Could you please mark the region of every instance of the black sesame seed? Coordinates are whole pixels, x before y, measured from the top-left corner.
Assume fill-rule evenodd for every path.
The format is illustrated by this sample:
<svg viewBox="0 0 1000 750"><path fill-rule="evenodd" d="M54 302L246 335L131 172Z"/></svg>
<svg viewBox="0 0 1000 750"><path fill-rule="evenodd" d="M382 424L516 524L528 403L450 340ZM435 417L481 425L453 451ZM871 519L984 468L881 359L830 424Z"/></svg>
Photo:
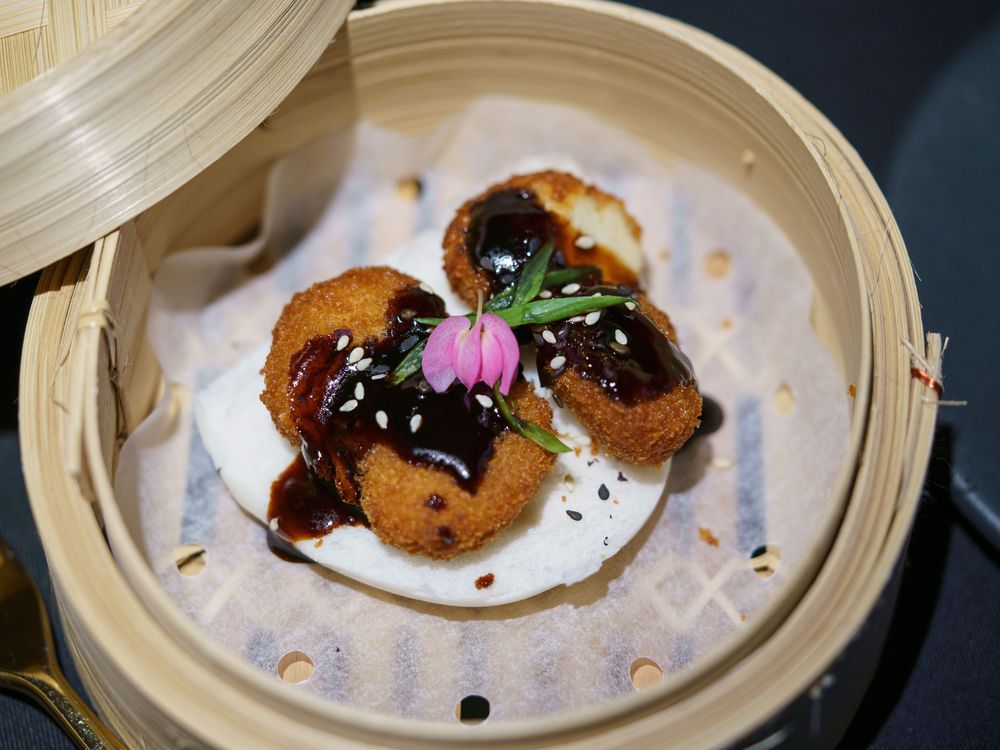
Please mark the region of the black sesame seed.
<svg viewBox="0 0 1000 750"><path fill-rule="evenodd" d="M599 459L593 458L594 459L590 459L586 462L588 467L592 466L596 463L597 463Z"/></svg>
<svg viewBox="0 0 1000 750"><path fill-rule="evenodd" d="M601 500L604 501L608 500L610 496L610 492L605 484L601 484L598 490L598 495Z"/></svg>
<svg viewBox="0 0 1000 750"><path fill-rule="evenodd" d="M618 473L618 481L625 482L629 481L628 480L626 476L620 471Z"/></svg>
<svg viewBox="0 0 1000 750"><path fill-rule="evenodd" d="M436 528L436 533L444 544L450 546L456 541L453 533L449 526L440 526Z"/></svg>
<svg viewBox="0 0 1000 750"><path fill-rule="evenodd" d="M609 546L608 537L604 537L603 544L605 546Z"/></svg>
<svg viewBox="0 0 1000 750"><path fill-rule="evenodd" d="M578 521L582 520L582 515L580 512L572 510L567 510L566 512L569 517L574 520Z"/></svg>

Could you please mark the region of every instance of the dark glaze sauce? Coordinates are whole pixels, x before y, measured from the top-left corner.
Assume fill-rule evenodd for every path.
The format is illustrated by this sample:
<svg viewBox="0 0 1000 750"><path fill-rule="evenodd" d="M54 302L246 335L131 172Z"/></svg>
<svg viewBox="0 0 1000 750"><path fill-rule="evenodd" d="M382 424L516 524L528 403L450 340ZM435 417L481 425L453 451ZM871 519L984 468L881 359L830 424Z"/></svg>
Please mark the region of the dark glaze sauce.
<svg viewBox="0 0 1000 750"><path fill-rule="evenodd" d="M472 265L484 271L490 286L491 295L497 293L513 283L529 258L549 240L554 246L549 268L595 265L603 269L603 280L600 272L577 279L582 284L607 283L636 285L639 279L613 252L599 245L583 248L576 246L576 240L582 235L562 216L547 211L532 190L524 188L510 188L490 193L471 208L465 243Z"/></svg>
<svg viewBox="0 0 1000 750"><path fill-rule="evenodd" d="M589 325L582 321L574 323L563 321L546 326L556 337L556 343L545 342L540 331L533 336L538 349L538 370L541 383L548 387L568 368L572 368L582 376L599 384L603 390L616 399L629 405L653 399L678 385L692 384L695 379L690 361L649 319L637 310L629 310L624 304L603 309L597 323ZM595 293L630 295L633 291L626 287L599 286L581 289L577 295L591 295ZM565 364L554 370L549 363L558 356L565 357ZM628 343L622 345L615 337L616 328L624 333Z"/></svg>
<svg viewBox="0 0 1000 750"><path fill-rule="evenodd" d="M359 466L364 456L377 444L386 445L411 464L447 470L466 491L474 492L492 455L494 438L507 427L496 405L484 409L474 396L490 392L482 383L470 392L458 382L443 394L433 393L419 371L397 386L390 386L380 376L390 372L427 331L415 317L443 317L445 303L437 296L413 287L399 294L387 307L388 332L381 340L353 341L341 351L337 351L338 338L349 331L338 331L309 340L291 363L292 418L302 439L304 458L315 474L333 484L345 502L359 504ZM372 363L362 370L348 359L355 346L361 346ZM377 416L380 411L385 414L386 428L380 427ZM340 410L352 401L357 404L349 411ZM363 388L363 398L357 398L358 384ZM420 421L414 432L414 418Z"/></svg>
<svg viewBox="0 0 1000 750"><path fill-rule="evenodd" d="M511 188L493 193L472 207L470 224L467 231L467 246L473 266L485 270L493 293L498 293L515 281L523 267L534 253L550 240L556 245L565 227L543 208L531 190ZM565 267L565 262L560 251L555 249L551 263L555 267Z"/></svg>
<svg viewBox="0 0 1000 750"><path fill-rule="evenodd" d="M277 519L278 527L275 533L281 540L291 542L323 536L336 527L344 524L369 526L367 519L360 507L343 502L335 490L313 475L300 454L272 485L267 519ZM286 560L291 553L274 544L270 544L272 552Z"/></svg>

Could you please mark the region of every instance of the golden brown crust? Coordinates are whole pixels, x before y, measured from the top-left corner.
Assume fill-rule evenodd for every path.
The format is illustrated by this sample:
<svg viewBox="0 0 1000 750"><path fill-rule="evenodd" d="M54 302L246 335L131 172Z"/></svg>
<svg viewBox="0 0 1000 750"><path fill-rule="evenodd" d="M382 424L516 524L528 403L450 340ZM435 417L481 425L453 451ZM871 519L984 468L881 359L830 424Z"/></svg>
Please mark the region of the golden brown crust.
<svg viewBox="0 0 1000 750"><path fill-rule="evenodd" d="M494 443L494 453L474 495L462 490L450 474L435 468L413 466L388 447L378 444L360 460L358 479L363 507L374 531L382 541L413 553L443 559L477 548L508 526L534 495L543 476L556 460L554 455L512 432L504 432ZM301 442L292 420L289 402L290 362L309 339L343 328L351 329L352 342L381 337L387 330L386 304L402 289L420 283L412 277L384 267L355 268L293 296L273 329L272 345L263 370L265 387L261 397L280 433L296 448ZM551 408L522 377L512 387L511 395L523 417L554 434ZM445 499L445 506L436 510L425 503L433 494Z"/></svg>
<svg viewBox="0 0 1000 750"><path fill-rule="evenodd" d="M700 423L702 400L695 385L677 385L670 391L652 400L629 406L613 399L597 384L583 377L573 369L568 368L553 382L553 391L563 404L575 414L599 448L612 455L636 464L657 465L670 457L685 444ZM676 343L676 333L668 316L656 307L643 294L638 294L639 309L663 334Z"/></svg>
<svg viewBox="0 0 1000 750"><path fill-rule="evenodd" d="M504 432L494 445L494 453L475 495L464 491L450 475L432 468L414 467L385 446L376 446L362 461L362 504L373 529L382 541L414 553L444 560L478 548L509 526L536 492L541 479L553 465L556 456L512 432ZM547 402L535 394L530 383L520 379L511 390L511 397L519 407L521 416L551 432L551 409ZM427 501L434 496L445 501L442 508L439 500Z"/></svg>
<svg viewBox="0 0 1000 750"><path fill-rule="evenodd" d="M277 429L293 446L299 447L299 437L292 421L288 399L289 370L292 357L300 351L308 340L344 327L350 328L352 340L360 342L372 337L379 337L385 333L388 325L384 305L401 290L419 283L417 279L387 267L360 267L351 269L332 279L317 283L302 292L296 293L285 307L272 332L272 345L263 369L265 386L261 399L269 411Z"/></svg>
<svg viewBox="0 0 1000 750"><path fill-rule="evenodd" d="M620 211L636 241L641 238L641 228L633 217L628 213L620 199L583 182L574 176L566 173L549 170L530 174L514 176L504 182L493 185L461 206L446 231L443 242L445 252L444 269L455 292L471 307L476 307L478 293L488 298L490 291L489 281L485 271L472 265L467 247L467 235L475 205L494 193L513 188L526 188L534 191L545 204L552 203L565 204L582 195L590 197L600 206L613 205ZM559 244L568 265L593 265L601 269L604 283L638 286L638 279L635 273L616 258L613 252L599 247L589 250L580 250L571 242L578 235L567 225L570 241Z"/></svg>

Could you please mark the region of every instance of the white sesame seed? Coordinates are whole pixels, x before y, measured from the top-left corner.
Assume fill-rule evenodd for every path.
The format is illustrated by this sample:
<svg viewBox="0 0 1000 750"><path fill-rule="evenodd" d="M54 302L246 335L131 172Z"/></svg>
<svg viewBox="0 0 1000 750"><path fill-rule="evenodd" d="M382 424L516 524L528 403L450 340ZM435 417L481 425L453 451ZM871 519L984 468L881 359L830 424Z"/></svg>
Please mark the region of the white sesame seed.
<svg viewBox="0 0 1000 750"><path fill-rule="evenodd" d="M337 346L337 351L340 351L346 348L350 341L350 337L345 334L338 339Z"/></svg>
<svg viewBox="0 0 1000 750"><path fill-rule="evenodd" d="M279 519L276 517L272 517L269 522L269 526L272 531L277 532L279 528Z"/></svg>
<svg viewBox="0 0 1000 750"><path fill-rule="evenodd" d="M476 400L485 408L491 408L493 405L493 400L489 396L482 394L476 394Z"/></svg>
<svg viewBox="0 0 1000 750"><path fill-rule="evenodd" d="M352 364L358 362L364 355L364 350L360 347L355 347L350 353L348 358L348 362Z"/></svg>
<svg viewBox="0 0 1000 750"><path fill-rule="evenodd" d="M586 315L584 321L586 325L592 325L596 324L599 320L601 316L601 311L592 311Z"/></svg>
<svg viewBox="0 0 1000 750"><path fill-rule="evenodd" d="M580 249L586 250L593 249L596 243L593 237L586 235L580 235L575 241L575 246Z"/></svg>
<svg viewBox="0 0 1000 750"><path fill-rule="evenodd" d="M558 355L551 360L549 364L550 368L554 370L558 370L564 366L566 362L566 358L562 355Z"/></svg>
<svg viewBox="0 0 1000 750"><path fill-rule="evenodd" d="M374 381L384 379L389 374L384 372L383 373L379 373L371 375L370 379Z"/></svg>
<svg viewBox="0 0 1000 750"><path fill-rule="evenodd" d="M364 398L365 392L364 386L362 382L358 382L355 387L354 394L356 399L360 401Z"/></svg>
<svg viewBox="0 0 1000 750"><path fill-rule="evenodd" d="M630 301L625 301L625 306L628 310L633 311L636 309L636 305L634 302Z"/></svg>
<svg viewBox="0 0 1000 750"><path fill-rule="evenodd" d="M556 338L554 334L551 330L545 329L541 334L544 341L551 344L556 344Z"/></svg>
<svg viewBox="0 0 1000 750"><path fill-rule="evenodd" d="M569 324L570 323L580 323L584 321L584 316L580 315L576 316L574 316L568 319Z"/></svg>
<svg viewBox="0 0 1000 750"><path fill-rule="evenodd" d="M420 428L422 424L423 420L422 416L420 414L416 414L411 418L410 423L410 427L411 433L416 433Z"/></svg>
<svg viewBox="0 0 1000 750"><path fill-rule="evenodd" d="M628 344L628 339L625 333L620 329L615 329L615 340L620 344L624 346Z"/></svg>
<svg viewBox="0 0 1000 750"><path fill-rule="evenodd" d="M580 290L580 285L576 282L565 285L561 290L562 294L570 295L575 293Z"/></svg>
<svg viewBox="0 0 1000 750"><path fill-rule="evenodd" d="M358 401L351 399L343 404L338 411L345 412L349 412L354 410L358 405Z"/></svg>
<svg viewBox="0 0 1000 750"><path fill-rule="evenodd" d="M356 367L357 371L363 371L367 369L372 363L372 358L364 358L357 362Z"/></svg>
<svg viewBox="0 0 1000 750"><path fill-rule="evenodd" d="M386 412L382 410L378 410L375 415L375 419L379 427L383 430L387 428L388 424L388 417Z"/></svg>
<svg viewBox="0 0 1000 750"><path fill-rule="evenodd" d="M596 292L595 292L590 296L595 297L599 297L603 296L602 293L603 292L598 291Z"/></svg>
<svg viewBox="0 0 1000 750"><path fill-rule="evenodd" d="M538 295L539 298L544 299L548 299L552 297L552 292L549 290L542 290Z"/></svg>
<svg viewBox="0 0 1000 750"><path fill-rule="evenodd" d="M429 294L434 294L434 289L424 282L420 282L419 287L421 290Z"/></svg>

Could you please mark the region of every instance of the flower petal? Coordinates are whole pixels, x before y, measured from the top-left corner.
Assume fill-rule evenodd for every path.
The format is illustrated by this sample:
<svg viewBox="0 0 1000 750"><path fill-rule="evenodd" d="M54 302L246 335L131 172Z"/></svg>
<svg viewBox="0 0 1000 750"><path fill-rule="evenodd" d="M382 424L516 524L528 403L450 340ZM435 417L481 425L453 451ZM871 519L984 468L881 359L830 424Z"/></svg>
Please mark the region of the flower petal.
<svg viewBox="0 0 1000 750"><path fill-rule="evenodd" d="M441 393L447 390L455 378L453 359L456 338L469 329L470 321L463 316L450 316L436 326L429 336L422 356L421 367L425 378L435 392Z"/></svg>
<svg viewBox="0 0 1000 750"><path fill-rule="evenodd" d="M466 332L460 332L454 342L453 364L456 376L467 388L471 388L480 378L482 357L481 338L482 324L479 320Z"/></svg>
<svg viewBox="0 0 1000 750"><path fill-rule="evenodd" d="M504 320L494 314L486 313L481 316L480 320L485 330L483 349L483 363L482 368L484 378L490 386L500 377L500 392L507 396L518 370L520 351L514 332ZM488 366L491 379L487 377Z"/></svg>

